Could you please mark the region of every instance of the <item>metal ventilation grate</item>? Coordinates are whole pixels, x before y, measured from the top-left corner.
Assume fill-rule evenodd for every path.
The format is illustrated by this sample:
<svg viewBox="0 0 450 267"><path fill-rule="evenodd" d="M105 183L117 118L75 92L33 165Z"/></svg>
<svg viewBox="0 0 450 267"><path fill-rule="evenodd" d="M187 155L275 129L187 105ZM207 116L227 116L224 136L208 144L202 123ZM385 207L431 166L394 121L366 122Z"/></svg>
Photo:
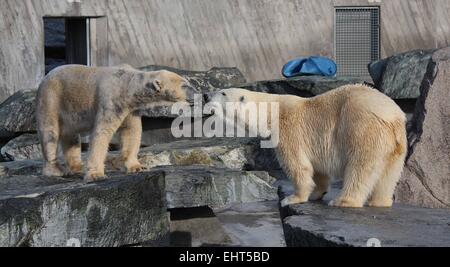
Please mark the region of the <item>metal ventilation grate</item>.
<svg viewBox="0 0 450 267"><path fill-rule="evenodd" d="M336 8L335 41L335 46L336 60L338 67L338 75L361 77L369 77L367 66L370 62L380 58L380 14L379 7L370 7L366 8Z"/></svg>

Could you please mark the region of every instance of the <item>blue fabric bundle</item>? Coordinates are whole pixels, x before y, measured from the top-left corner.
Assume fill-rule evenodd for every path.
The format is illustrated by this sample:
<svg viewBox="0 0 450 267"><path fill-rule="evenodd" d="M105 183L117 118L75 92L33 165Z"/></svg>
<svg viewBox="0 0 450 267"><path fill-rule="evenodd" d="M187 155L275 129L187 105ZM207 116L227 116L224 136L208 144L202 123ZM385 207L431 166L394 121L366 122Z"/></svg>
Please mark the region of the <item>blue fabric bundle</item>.
<svg viewBox="0 0 450 267"><path fill-rule="evenodd" d="M316 56L305 58L298 58L288 62L283 68L282 73L284 77L288 78L305 75L312 75L331 76L335 76L337 71L337 67L336 63L332 60L328 58Z"/></svg>

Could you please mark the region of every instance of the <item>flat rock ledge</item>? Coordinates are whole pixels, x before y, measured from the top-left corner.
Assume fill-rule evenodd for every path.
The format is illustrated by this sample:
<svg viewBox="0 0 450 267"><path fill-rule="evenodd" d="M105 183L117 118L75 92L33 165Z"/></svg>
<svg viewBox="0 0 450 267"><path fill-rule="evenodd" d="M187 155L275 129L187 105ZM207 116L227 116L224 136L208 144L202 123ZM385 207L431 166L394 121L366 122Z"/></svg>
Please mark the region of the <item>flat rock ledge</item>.
<svg viewBox="0 0 450 267"><path fill-rule="evenodd" d="M21 246L51 247L64 246L124 246L142 244L146 244L150 246L159 246L168 245L169 223L165 198L165 181L163 172L152 172L126 176L118 174L111 175L111 179L99 183L85 184L78 178L65 179L36 176L22 176L0 177L0 247Z"/></svg>
<svg viewBox="0 0 450 267"><path fill-rule="evenodd" d="M155 171L160 170L164 171L166 179L166 191L167 205L169 209L178 208L187 208L207 206L214 210L228 208L235 204L260 202L278 200L276 185L274 186L276 179L272 177L265 171L245 171L222 168L198 166L165 166L154 168Z"/></svg>
<svg viewBox="0 0 450 267"><path fill-rule="evenodd" d="M212 138L206 139L182 140L164 144L157 144L141 149L139 155L139 160L145 169L148 170L158 166L182 166L197 165L235 169L242 170L271 170L280 169L275 153L272 149L261 149L259 140L252 138ZM42 170L42 163L40 159L35 159L31 160L22 160L0 163L0 176L40 174ZM110 152L106 161L106 166L107 170L115 171L122 170L123 164L117 160L120 152ZM14 154L16 157L25 154ZM9 154L13 154L12 150L8 150ZM40 150L35 154L40 155ZM40 147L37 143L34 147ZM82 158L86 158L85 153Z"/></svg>
<svg viewBox="0 0 450 267"><path fill-rule="evenodd" d="M162 246L168 245L169 223L167 209L179 208L206 207L213 209L224 209L236 204L278 200L275 185L276 179L264 171L245 171L203 166L159 166L149 172L133 175L126 175L117 172L109 173L107 180L90 184L83 183L80 177L53 178L35 175L0 176L0 247L5 246L126 246L139 245Z"/></svg>
<svg viewBox="0 0 450 267"><path fill-rule="evenodd" d="M450 211L446 209L433 209L419 208L405 205L395 204L393 208L386 209L382 208L342 209L326 206L331 197L326 196L324 201L308 203L300 205L292 205L281 209L285 238L288 246L295 247L363 247L369 246L396 247L422 246L427 247L450 247ZM280 200L293 192L292 186L287 183L280 186L279 190ZM333 188L331 195L335 195L337 188Z"/></svg>

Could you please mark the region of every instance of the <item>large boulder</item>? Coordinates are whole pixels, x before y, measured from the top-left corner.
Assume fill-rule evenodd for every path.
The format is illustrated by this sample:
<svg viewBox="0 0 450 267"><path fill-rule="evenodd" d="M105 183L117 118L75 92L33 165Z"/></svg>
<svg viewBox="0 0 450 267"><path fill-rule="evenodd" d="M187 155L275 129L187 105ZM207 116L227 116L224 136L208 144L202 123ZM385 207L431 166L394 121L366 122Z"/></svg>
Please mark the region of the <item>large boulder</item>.
<svg viewBox="0 0 450 267"><path fill-rule="evenodd" d="M287 246L294 247L362 247L371 246L394 247L450 247L449 227L450 223L450 211L446 209L431 209L415 207L396 203L392 208L373 208L367 207L359 209L343 209L329 206L326 204L338 194L341 186L335 183L323 201L312 202L288 206L281 209L281 214L286 242ZM291 184L286 182L280 186L279 192L280 200L294 192Z"/></svg>
<svg viewBox="0 0 450 267"><path fill-rule="evenodd" d="M350 84L365 83L363 79L348 77L334 77L312 76L300 76L287 79L281 79L255 82L242 85L239 87L253 91L274 94L286 94L304 97L309 97L319 95L344 85Z"/></svg>
<svg viewBox="0 0 450 267"><path fill-rule="evenodd" d="M432 53L436 50L416 50L392 56L388 58L373 62L369 66L369 72L374 82L376 88L390 97L394 99L417 99L420 95L420 88L425 77L428 66L431 62Z"/></svg>
<svg viewBox="0 0 450 267"><path fill-rule="evenodd" d="M0 246L34 246L38 247L47 246L119 246L143 244L148 245L168 245L169 223L165 198L165 181L163 172L153 172L134 175L111 175L111 179L93 184L84 184L78 179L72 179L50 178L38 176L17 176L0 178Z"/></svg>
<svg viewBox="0 0 450 267"><path fill-rule="evenodd" d="M408 138L409 144L409 151L404 171L401 179L397 187L395 196L397 201L426 207L441 208L450 208L450 86L450 48L435 51L432 56L431 62L428 66L424 79L420 87L421 94L417 104L410 133Z"/></svg>
<svg viewBox="0 0 450 267"><path fill-rule="evenodd" d="M16 93L0 104L0 139L4 139L9 140L22 133L32 132L36 131L35 107L35 103L36 91L31 90L29 91L20 91Z"/></svg>
<svg viewBox="0 0 450 267"><path fill-rule="evenodd" d="M42 158L41 148L38 136L35 134L24 134L10 141L4 146L1 149L1 156L6 159L14 161L15 160L27 160L38 159Z"/></svg>

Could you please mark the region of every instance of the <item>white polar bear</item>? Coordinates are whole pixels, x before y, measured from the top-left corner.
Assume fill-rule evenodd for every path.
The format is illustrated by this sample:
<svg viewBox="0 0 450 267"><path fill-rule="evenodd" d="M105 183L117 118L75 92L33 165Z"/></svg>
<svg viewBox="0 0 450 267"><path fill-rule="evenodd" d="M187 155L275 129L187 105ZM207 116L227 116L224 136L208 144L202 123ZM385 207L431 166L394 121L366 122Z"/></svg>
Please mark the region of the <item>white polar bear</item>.
<svg viewBox="0 0 450 267"><path fill-rule="evenodd" d="M279 162L295 184L295 193L282 201L282 206L322 199L328 190L330 178L343 178L344 182L342 191L336 199L330 202L330 206L347 207L363 207L368 198L368 205L378 207L392 207L394 190L402 172L407 151L407 141L405 125L406 121L405 115L395 102L376 90L364 85L347 85L316 97L307 99L290 95L276 95L254 92L242 89L226 89L206 97L208 101L225 109L219 114L226 114L226 102L236 102L244 111L249 103L274 102L279 103L279 143L276 149ZM246 113L237 111L238 120L248 123ZM272 125L269 109L266 115L268 119L268 126ZM266 138L268 133L259 132L260 136Z"/></svg>

